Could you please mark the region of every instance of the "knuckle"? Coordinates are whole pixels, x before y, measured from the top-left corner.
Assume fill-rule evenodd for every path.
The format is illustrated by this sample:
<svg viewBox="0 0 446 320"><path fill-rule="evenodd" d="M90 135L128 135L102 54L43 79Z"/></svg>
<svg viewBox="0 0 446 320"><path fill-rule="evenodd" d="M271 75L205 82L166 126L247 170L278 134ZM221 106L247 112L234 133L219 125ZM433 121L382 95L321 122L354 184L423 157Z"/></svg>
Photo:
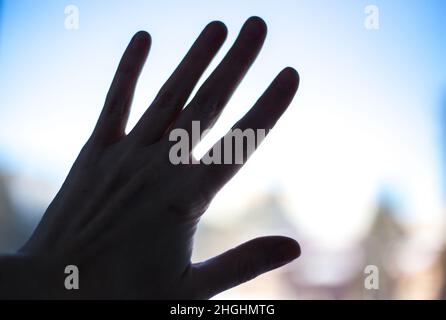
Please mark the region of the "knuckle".
<svg viewBox="0 0 446 320"><path fill-rule="evenodd" d="M160 106L162 108L171 108L175 107L178 103L177 104L177 99L178 99L174 91L168 89L165 89L161 90L156 99L156 105Z"/></svg>
<svg viewBox="0 0 446 320"><path fill-rule="evenodd" d="M208 50L195 50L190 53L190 61L197 62L204 62L208 60L210 56L210 51Z"/></svg>
<svg viewBox="0 0 446 320"><path fill-rule="evenodd" d="M219 115L222 104L223 106L222 100L218 94L211 95L209 94L202 93L198 94L194 103L194 108L196 112L198 117L210 120L215 118Z"/></svg>
<svg viewBox="0 0 446 320"><path fill-rule="evenodd" d="M245 259L241 258L239 258L237 268L237 277L238 283L243 283L253 279L257 276L256 271L255 264L253 260L254 259L249 258Z"/></svg>

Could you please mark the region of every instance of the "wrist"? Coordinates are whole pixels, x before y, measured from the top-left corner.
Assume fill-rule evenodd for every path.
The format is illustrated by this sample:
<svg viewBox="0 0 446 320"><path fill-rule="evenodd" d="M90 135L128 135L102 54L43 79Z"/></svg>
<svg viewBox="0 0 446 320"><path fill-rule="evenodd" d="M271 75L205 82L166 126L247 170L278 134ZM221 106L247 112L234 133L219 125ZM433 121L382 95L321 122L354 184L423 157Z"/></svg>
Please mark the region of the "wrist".
<svg viewBox="0 0 446 320"><path fill-rule="evenodd" d="M59 270L54 265L45 260L21 254L0 256L0 299L36 299L63 298L63 282L64 276L63 269Z"/></svg>

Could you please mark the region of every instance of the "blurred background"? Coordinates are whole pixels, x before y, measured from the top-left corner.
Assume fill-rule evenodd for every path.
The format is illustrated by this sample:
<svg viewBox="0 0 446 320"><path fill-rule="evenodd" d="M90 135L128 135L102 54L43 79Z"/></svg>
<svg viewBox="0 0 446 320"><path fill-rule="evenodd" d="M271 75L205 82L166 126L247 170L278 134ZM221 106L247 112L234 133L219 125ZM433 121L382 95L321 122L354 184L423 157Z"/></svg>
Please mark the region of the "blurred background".
<svg viewBox="0 0 446 320"><path fill-rule="evenodd" d="M204 26L211 20L222 20L229 28L229 38L205 76L209 74L230 46L243 22L251 15L262 16L269 25L269 33L263 50L211 133L196 152L207 148L247 111L278 72L288 65L295 67L301 75L301 85L296 99L263 145L239 174L221 191L202 220L196 238L195 262L208 258L255 236L281 234L296 238L302 246L302 257L292 264L217 296L222 299L431 299L446 298L445 194L446 82L446 3L441 0L385 0L199 1L156 1L92 0L50 1L0 0L0 253L12 252L25 242L62 183L71 165L94 126L119 59L131 36L141 28L152 34L152 48L135 96L129 128L136 122ZM373 264L379 268L379 291L364 288L365 267Z"/></svg>

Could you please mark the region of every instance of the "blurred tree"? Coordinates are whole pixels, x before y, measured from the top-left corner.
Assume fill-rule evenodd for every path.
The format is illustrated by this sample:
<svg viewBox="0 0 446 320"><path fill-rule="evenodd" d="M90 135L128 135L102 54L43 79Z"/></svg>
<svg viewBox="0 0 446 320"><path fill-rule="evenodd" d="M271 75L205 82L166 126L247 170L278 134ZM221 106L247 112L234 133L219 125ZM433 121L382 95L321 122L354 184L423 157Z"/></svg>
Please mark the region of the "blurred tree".
<svg viewBox="0 0 446 320"><path fill-rule="evenodd" d="M28 233L24 219L22 218L14 207L8 189L8 184L11 178L0 170L0 253L11 253L16 251L25 240Z"/></svg>

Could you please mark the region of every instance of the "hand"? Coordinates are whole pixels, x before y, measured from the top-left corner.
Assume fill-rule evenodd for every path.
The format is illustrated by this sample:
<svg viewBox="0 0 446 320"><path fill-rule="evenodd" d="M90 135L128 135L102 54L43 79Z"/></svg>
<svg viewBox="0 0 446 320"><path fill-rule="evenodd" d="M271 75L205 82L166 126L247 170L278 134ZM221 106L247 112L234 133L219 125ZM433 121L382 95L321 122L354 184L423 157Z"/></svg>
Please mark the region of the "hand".
<svg viewBox="0 0 446 320"><path fill-rule="evenodd" d="M200 121L201 131L210 128L260 51L266 35L266 25L260 18L252 17L245 23L234 45L188 105L183 108L196 83L226 38L226 27L220 22L212 22L205 28L180 64L161 89L153 102L129 134L124 132L137 80L149 51L151 39L147 33L139 32L134 36L124 54L112 83L96 127L80 153L61 189L49 207L31 238L15 257L4 259L14 266L7 270L35 273L34 288L22 289L20 294L28 297L111 298L207 298L287 263L299 256L300 248L294 240L283 237L270 237L258 238L202 263L191 264L193 237L200 218L217 192L240 168L241 164L172 164L169 160L169 151L173 144L169 139L170 130L181 128L190 133L192 121ZM276 78L254 106L233 128L271 129L290 103L297 89L299 80L297 72L291 68L286 68ZM80 289L68 291L64 287L64 266L73 264L79 267Z"/></svg>

